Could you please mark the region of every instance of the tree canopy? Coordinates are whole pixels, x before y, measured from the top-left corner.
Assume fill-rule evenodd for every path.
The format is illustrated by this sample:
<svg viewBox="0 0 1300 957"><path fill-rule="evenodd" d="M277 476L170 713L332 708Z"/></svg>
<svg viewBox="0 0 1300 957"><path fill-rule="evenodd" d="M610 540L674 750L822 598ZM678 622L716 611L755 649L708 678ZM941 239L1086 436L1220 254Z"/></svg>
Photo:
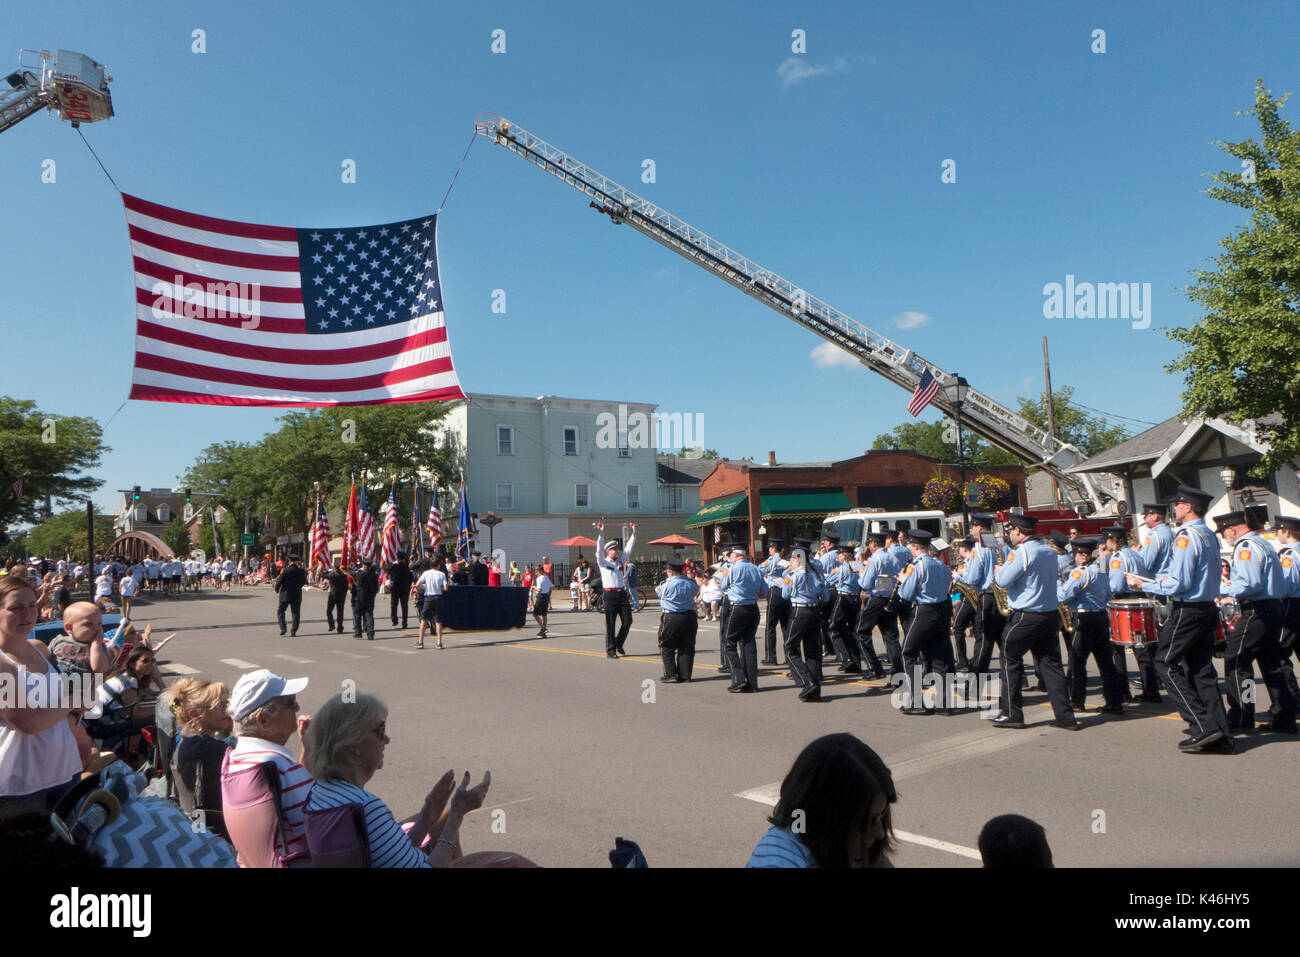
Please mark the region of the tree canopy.
<svg viewBox="0 0 1300 957"><path fill-rule="evenodd" d="M49 558L70 557L86 557L86 510L82 508L60 512L28 530L25 543L31 555ZM113 539L113 516L95 513L95 547L97 552L104 553Z"/></svg>
<svg viewBox="0 0 1300 957"><path fill-rule="evenodd" d="M0 397L0 526L18 522L34 523L42 521L46 495L57 505L86 500L90 493L102 485L102 481L83 473L99 465L103 454L111 450L103 445L101 427L93 418L58 416L37 409L34 401ZM16 498L11 489L16 481L22 481L22 498Z"/></svg>
<svg viewBox="0 0 1300 957"><path fill-rule="evenodd" d="M1300 131L1293 131L1279 114L1290 94L1274 99L1262 80L1256 82L1254 107L1236 114L1253 116L1259 123L1262 139L1214 143L1240 165L1208 175L1214 185L1203 191L1212 198L1250 211L1250 222L1220 241L1223 251L1212 259L1210 268L1194 270L1195 284L1184 291L1205 313L1192 326L1165 330L1167 335L1186 349L1167 369L1185 374L1183 416L1220 417L1242 425L1254 421L1257 436L1272 447L1253 471L1263 476L1300 459L1300 287Z"/></svg>

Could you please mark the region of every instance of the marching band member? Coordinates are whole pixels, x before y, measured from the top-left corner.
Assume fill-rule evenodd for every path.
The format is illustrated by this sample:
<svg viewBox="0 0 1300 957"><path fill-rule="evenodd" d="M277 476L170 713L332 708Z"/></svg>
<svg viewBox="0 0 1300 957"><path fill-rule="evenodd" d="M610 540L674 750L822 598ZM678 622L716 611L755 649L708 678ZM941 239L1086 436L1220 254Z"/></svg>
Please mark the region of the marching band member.
<svg viewBox="0 0 1300 957"><path fill-rule="evenodd" d="M892 675L903 671L902 653L896 614L889 609L890 600L903 566L886 545L886 536L882 533L870 533L868 537L868 560L859 577L859 586L865 601L856 624L856 636L875 678L885 678L881 662L874 650L871 634L874 627L880 629Z"/></svg>
<svg viewBox="0 0 1300 957"><path fill-rule="evenodd" d="M955 713L948 700L946 676L951 667L949 642L951 571L930 553L931 533L918 529L907 532L912 561L904 570L898 594L901 599L915 602L913 614L908 624L902 647L905 674L904 681L908 689L902 713L909 715L933 713L933 709L925 709L922 699L922 675L928 669L920 664L924 658L929 671L946 679L938 690L937 707L947 714Z"/></svg>
<svg viewBox="0 0 1300 957"><path fill-rule="evenodd" d="M861 657L854 629L860 608L858 574L853 568L852 559L855 549L851 546L841 546L839 550L839 560L827 577L827 584L835 596L832 617L832 641L840 662L838 671L842 673L861 673Z"/></svg>
<svg viewBox="0 0 1300 957"><path fill-rule="evenodd" d="M1023 698L1024 656L1032 652L1044 680L1055 715L1054 725L1069 730L1079 729L1072 709L1059 656L1060 643L1056 636L1060 625L1056 587L1059 582L1056 557L1040 536L1033 533L1038 520L1028 516L1013 514L1007 520L1012 551L1005 562L995 573L996 583L1006 589L1011 613L1003 636L1001 700L1002 712L992 723L997 728L1024 728Z"/></svg>
<svg viewBox="0 0 1300 957"><path fill-rule="evenodd" d="M1164 685L1171 691L1176 706L1190 728L1190 736L1178 744L1181 750L1231 753L1235 750L1228 735L1227 719L1213 663L1214 635L1218 612L1215 600L1219 594L1219 552L1217 540L1203 520L1213 496L1199 489L1183 485L1173 499L1175 518L1180 524L1175 537L1173 556L1166 574L1146 583L1130 575L1127 584L1150 594L1164 594L1172 599L1171 615L1162 630L1155 656L1155 667Z"/></svg>
<svg viewBox="0 0 1300 957"><path fill-rule="evenodd" d="M769 544L769 557L758 567L764 576L768 586L768 600L765 625L765 654L761 664L777 666L776 649L776 629L779 624L783 646L788 636L790 617L790 605L782 594L781 585L789 565L788 561L782 557L782 550L780 544L774 542Z"/></svg>
<svg viewBox="0 0 1300 957"><path fill-rule="evenodd" d="M1139 594L1141 590L1130 585L1127 576L1149 577L1152 571L1138 551L1128 545L1128 529L1117 525L1103 528L1103 556L1113 598L1132 597ZM1161 704L1160 685L1150 647L1132 649L1139 671L1142 689L1140 701ZM1112 650L1114 664L1123 682L1124 701L1133 701L1129 686L1127 661L1124 647L1117 645Z"/></svg>
<svg viewBox="0 0 1300 957"><path fill-rule="evenodd" d="M1103 684L1104 713L1123 714L1123 682L1109 652L1110 627L1107 606L1111 593L1108 577L1100 563L1089 563L1098 539L1080 537L1073 540L1071 545L1075 567L1057 589L1058 602L1066 604L1074 611L1075 630L1070 643L1071 702L1076 711L1084 711L1087 691L1087 662L1090 655L1096 662Z"/></svg>
<svg viewBox="0 0 1300 957"><path fill-rule="evenodd" d="M1287 685L1280 641L1284 618L1283 599L1288 588L1279 558L1265 540L1248 525L1245 511L1232 511L1216 518L1216 531L1231 547L1231 579L1222 600L1235 599L1241 608L1241 613L1228 638L1224 659L1225 682L1228 698L1227 721L1230 730L1255 731L1255 704L1252 696L1242 696L1243 683L1253 679L1253 665L1257 660L1271 699L1269 730L1297 734L1296 703Z"/></svg>
<svg viewBox="0 0 1300 957"><path fill-rule="evenodd" d="M994 516L987 513L972 514L971 524L973 544L963 578L979 592L980 602L974 631L976 642L973 660L975 673L985 673L989 669L993 647L1002 648L1002 638L1005 620L998 610L995 597L992 591L995 569L1000 559L998 554L983 543L983 534L992 532Z"/></svg>
<svg viewBox="0 0 1300 957"><path fill-rule="evenodd" d="M606 653L608 658L616 658L620 655L627 656L624 646L632 624L632 613L628 599L625 570L631 558L635 538L636 524L631 525L632 533L629 537L626 548L621 549L617 539L606 544L603 539L604 523L597 524L598 532L596 551L596 559L601 573L606 626ZM616 619L620 621L620 627L615 635L614 623Z"/></svg>
<svg viewBox="0 0 1300 957"><path fill-rule="evenodd" d="M758 663L756 643L756 633L759 620L758 600L766 595L767 586L762 573L747 560L745 547L737 544L732 551L733 563L728 573L726 593L730 600L731 608L723 643L730 665L732 683L728 691L734 693L751 693L757 691Z"/></svg>
<svg viewBox="0 0 1300 957"><path fill-rule="evenodd" d="M831 623L836 597L834 591L828 586L828 597L823 600L820 606L820 633L824 658L838 658L831 636ZM840 538L834 531L825 533L818 554L815 559L818 563L824 578L828 580L838 561L838 549Z"/></svg>
<svg viewBox="0 0 1300 957"><path fill-rule="evenodd" d="M783 596L791 603L790 629L785 645L786 659L795 678L802 686L798 696L803 701L820 701L821 669L820 607L827 590L821 566L806 550L811 545L811 541L795 539L792 544L791 561L782 585Z"/></svg>
<svg viewBox="0 0 1300 957"><path fill-rule="evenodd" d="M1297 636L1300 632L1300 544L1300 518L1277 516L1274 523L1277 530L1277 540L1279 544L1279 560L1287 586L1285 604L1285 617L1281 645L1284 655L1294 653L1300 660L1300 649L1297 645Z"/></svg>
<svg viewBox="0 0 1300 957"><path fill-rule="evenodd" d="M693 662L698 623L694 608L699 585L682 574L685 563L681 556L675 555L667 560L667 579L655 588L660 600L661 616L658 640L664 667L663 681L689 683L692 678Z"/></svg>

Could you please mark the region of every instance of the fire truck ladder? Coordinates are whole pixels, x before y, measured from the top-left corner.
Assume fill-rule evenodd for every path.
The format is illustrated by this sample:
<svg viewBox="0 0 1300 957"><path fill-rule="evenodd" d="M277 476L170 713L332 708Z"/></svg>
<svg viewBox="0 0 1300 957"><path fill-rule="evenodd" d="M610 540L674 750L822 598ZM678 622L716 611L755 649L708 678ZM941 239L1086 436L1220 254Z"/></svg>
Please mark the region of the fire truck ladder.
<svg viewBox="0 0 1300 957"><path fill-rule="evenodd" d="M883 337L786 280L628 190L531 133L494 114L483 114L476 122L474 131L552 174L591 198L590 207L609 216L614 224L626 224L853 355L866 367L912 393L926 370L943 385L957 378L918 354ZM1053 475L1069 505L1089 503L1094 511L1104 510L1106 500L1113 498L1107 477L1069 473L1065 470L1086 458L1076 446L1063 442L976 389L970 388L961 409L963 425L998 447ZM950 415L955 411L941 388L933 404Z"/></svg>

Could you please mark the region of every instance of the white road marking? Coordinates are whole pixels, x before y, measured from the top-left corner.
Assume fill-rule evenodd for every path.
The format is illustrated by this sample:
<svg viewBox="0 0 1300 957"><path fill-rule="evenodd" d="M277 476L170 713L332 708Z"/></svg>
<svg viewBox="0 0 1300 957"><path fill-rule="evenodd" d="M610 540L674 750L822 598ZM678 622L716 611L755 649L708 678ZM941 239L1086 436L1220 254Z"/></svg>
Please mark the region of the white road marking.
<svg viewBox="0 0 1300 957"><path fill-rule="evenodd" d="M201 673L200 669L193 668L180 663L169 663L161 668L163 674L168 674L191 675Z"/></svg>
<svg viewBox="0 0 1300 957"><path fill-rule="evenodd" d="M375 650L382 650L387 652L408 655L414 655L420 653L416 650L412 649L393 648L383 644L375 644Z"/></svg>
<svg viewBox="0 0 1300 957"><path fill-rule="evenodd" d="M243 670L257 670L261 668L260 665L235 658L220 659L221 663L226 664L232 667Z"/></svg>
<svg viewBox="0 0 1300 957"><path fill-rule="evenodd" d="M307 659L290 655L282 654L275 654L273 657L291 662L297 664L309 664L314 663L314 659Z"/></svg>
<svg viewBox="0 0 1300 957"><path fill-rule="evenodd" d="M368 655L356 654L351 652L334 649L329 649L330 652L336 654L345 656L354 659L365 659L369 657Z"/></svg>

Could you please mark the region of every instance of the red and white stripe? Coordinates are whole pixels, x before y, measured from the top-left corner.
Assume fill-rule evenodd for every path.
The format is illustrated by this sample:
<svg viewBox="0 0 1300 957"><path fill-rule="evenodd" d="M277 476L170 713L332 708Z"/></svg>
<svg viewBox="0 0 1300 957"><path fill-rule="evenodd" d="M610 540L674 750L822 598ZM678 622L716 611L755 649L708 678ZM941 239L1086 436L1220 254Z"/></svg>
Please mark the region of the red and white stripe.
<svg viewBox="0 0 1300 957"><path fill-rule="evenodd" d="M359 510L358 527L358 539L356 545L357 556L363 559L374 560L376 556L375 537L375 528L372 516L368 508Z"/></svg>
<svg viewBox="0 0 1300 957"><path fill-rule="evenodd" d="M395 324L338 333L308 334L303 306L296 230L290 228L235 222L185 212L123 194L132 250L136 295L136 350L131 399L209 404L283 407L395 403L463 398L448 344L443 312L438 310ZM242 303L238 296L204 294L203 305L209 311L225 310L227 318L185 317L186 295L196 305L196 293L176 288L177 275L182 283L234 283L257 287L256 301Z"/></svg>
<svg viewBox="0 0 1300 957"><path fill-rule="evenodd" d="M437 501L437 491L435 488L434 495L434 501L430 508L428 519L426 525L430 538L430 547L436 550L440 544L441 538L441 524L440 511Z"/></svg>
<svg viewBox="0 0 1300 957"><path fill-rule="evenodd" d="M398 527L397 506L391 498L386 504L382 543L381 564L386 566L395 561L400 550L400 537Z"/></svg>

